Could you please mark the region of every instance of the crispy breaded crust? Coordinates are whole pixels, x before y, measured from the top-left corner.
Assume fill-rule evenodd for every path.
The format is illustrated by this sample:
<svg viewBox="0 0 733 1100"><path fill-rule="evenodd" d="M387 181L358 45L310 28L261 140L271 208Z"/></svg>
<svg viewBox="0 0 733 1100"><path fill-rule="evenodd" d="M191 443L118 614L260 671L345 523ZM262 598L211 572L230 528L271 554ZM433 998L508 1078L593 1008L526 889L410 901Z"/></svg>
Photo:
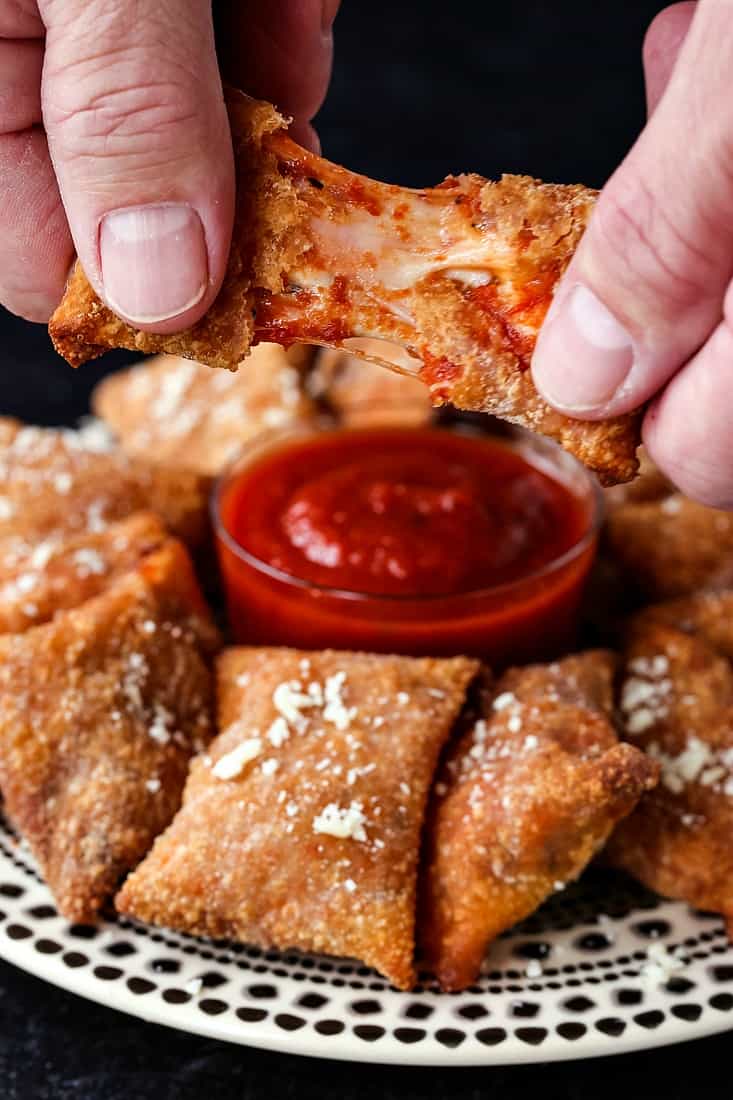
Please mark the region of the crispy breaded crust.
<svg viewBox="0 0 733 1100"><path fill-rule="evenodd" d="M638 474L633 481L608 488L604 493L605 506L609 512L618 507L630 503L640 503L660 500L675 493L674 486L667 477L654 463L643 446L637 452L639 464Z"/></svg>
<svg viewBox="0 0 733 1100"><path fill-rule="evenodd" d="M22 635L0 636L0 782L8 814L29 842L61 913L73 922L93 921L126 872L139 861L178 808L190 754L209 742L211 679L205 658L218 639L197 587L190 561L182 545L171 538L134 571L122 577L103 594Z"/></svg>
<svg viewBox="0 0 733 1100"><path fill-rule="evenodd" d="M9 539L26 544L30 553L46 537L100 532L109 524L142 509L156 512L171 531L195 550L205 542L209 529L207 500L210 481L190 471L168 468L130 457L115 447L101 423L78 431L37 427L4 421L0 425L0 545Z"/></svg>
<svg viewBox="0 0 733 1100"><path fill-rule="evenodd" d="M657 767L629 745L618 744L610 721L613 657L605 651L594 651L550 665L511 670L496 685L492 703L484 717L449 749L432 799L426 832L426 849L419 910L420 938L428 964L433 968L443 989L455 991L470 985L477 976L487 947L500 933L536 909L553 892L578 876L603 844L617 821L632 810L643 791L656 783Z"/></svg>
<svg viewBox="0 0 733 1100"><path fill-rule="evenodd" d="M688 594L707 586L723 586L733 582L733 517L731 513L710 508L676 493L654 500L621 504L610 511L606 524L605 541L610 555L622 570L627 580L645 597L659 600Z"/></svg>
<svg viewBox="0 0 733 1100"><path fill-rule="evenodd" d="M51 619L57 612L76 607L103 591L118 577L134 568L143 557L166 540L167 532L160 518L153 513L140 512L110 525L101 531L70 535L54 534L32 547L25 540L12 537L0 538L0 633L20 632Z"/></svg>
<svg viewBox="0 0 733 1100"><path fill-rule="evenodd" d="M627 738L659 760L662 775L658 788L645 795L632 815L616 828L605 855L612 864L629 872L651 889L703 909L722 913L730 922L733 918L733 671L729 661L705 639L667 624L658 608L657 619L645 614L631 621L619 701ZM705 630L710 639L720 636L716 630ZM670 610L669 620L675 619L676 610Z"/></svg>
<svg viewBox="0 0 733 1100"><path fill-rule="evenodd" d="M193 762L182 809L147 858L127 880L116 900L120 912L191 933L356 957L382 972L400 989L414 983L413 961L415 894L420 835L427 796L438 754L450 731L478 665L469 659L417 659L326 651L315 653L283 649L239 649L225 651L218 661L219 735L206 756ZM216 775L243 744L256 752L228 779Z"/></svg>
<svg viewBox="0 0 733 1100"><path fill-rule="evenodd" d="M93 393L93 410L109 427L126 453L168 467L214 477L235 457L246 442L266 430L314 421L317 407L304 388L304 372L296 366L302 355L289 354L277 345L263 343L255 347L237 372L213 371L207 367L179 357L160 355L105 378Z"/></svg>
<svg viewBox="0 0 733 1100"><path fill-rule="evenodd" d="M268 105L231 92L228 100L238 174L236 217L232 250L222 290L205 317L188 331L167 337L141 333L120 320L99 301L77 263L49 327L56 349L75 366L113 346L146 352L167 352L234 370L255 341L269 340L286 345L299 341L339 347L352 338L370 336L400 344L419 362L418 376L428 385L433 403L491 413L554 438L598 473L605 484L628 480L637 472L638 414L596 423L570 419L552 410L535 391L529 367L534 344L557 283L578 244L596 195L582 185L549 185L528 177L506 176L494 183L473 175L451 177L437 188L415 191L379 183L346 171L297 146L283 131L284 120Z"/></svg>
<svg viewBox="0 0 733 1100"><path fill-rule="evenodd" d="M164 336L140 332L116 317L96 296L78 263L73 267L64 297L48 325L56 349L75 367L111 347L124 347L144 353L168 352L214 366L236 369L249 350L254 337L254 289L281 290L281 263L306 247L294 222L294 198L290 184L280 176L277 159L264 139L284 126L285 121L272 106L231 91L228 101L237 173L237 189L233 241L224 282L215 301L200 322L182 333Z"/></svg>
<svg viewBox="0 0 733 1100"><path fill-rule="evenodd" d="M716 589L696 592L692 595L648 606L633 617L633 631L650 628L655 624L663 624L696 636L720 654L733 661L733 589Z"/></svg>

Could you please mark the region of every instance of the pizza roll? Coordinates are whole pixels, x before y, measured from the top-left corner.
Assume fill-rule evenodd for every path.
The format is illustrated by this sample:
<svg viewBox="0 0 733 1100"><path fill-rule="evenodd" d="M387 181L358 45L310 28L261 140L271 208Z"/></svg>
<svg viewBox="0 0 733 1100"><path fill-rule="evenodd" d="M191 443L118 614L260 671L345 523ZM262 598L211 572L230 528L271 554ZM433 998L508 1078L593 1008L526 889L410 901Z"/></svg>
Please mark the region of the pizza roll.
<svg viewBox="0 0 733 1100"><path fill-rule="evenodd" d="M211 735L211 675L207 659L219 640L199 592L188 555L180 542L170 539L99 596L23 634L0 636L0 785L9 817L28 841L62 914L73 922L92 922L124 876L143 856L178 808L191 753L205 747Z"/></svg>
<svg viewBox="0 0 733 1100"><path fill-rule="evenodd" d="M78 606L107 588L115 579L134 568L143 557L166 540L167 532L161 520L153 513L140 512L112 524L98 532L87 532L73 535L51 534L31 548L24 539L11 538L0 539L0 633L20 632L51 619L57 612Z"/></svg>
<svg viewBox="0 0 733 1100"><path fill-rule="evenodd" d="M31 551L45 538L61 534L98 533L112 522L141 510L155 511L169 529L195 550L205 542L209 529L207 502L208 481L191 472L163 467L129 457L115 447L102 422L93 422L79 431L31 426L5 421L5 431L0 433L0 543L7 539L24 542Z"/></svg>
<svg viewBox="0 0 733 1100"><path fill-rule="evenodd" d="M434 971L443 990L461 990L477 979L487 947L500 933L533 912L550 895L577 877L605 842L616 822L631 811L643 792L656 782L656 766L630 745L619 744L611 724L613 659L608 652L593 651L552 664L511 670L499 680L485 715L448 750L434 793L428 819L420 907L420 938L427 965Z"/></svg>
<svg viewBox="0 0 733 1100"><path fill-rule="evenodd" d="M190 933L359 958L405 990L414 983L413 961L416 881L421 830L427 797L438 755L460 710L478 664L466 658L421 659L329 651L309 652L284 649L237 648L223 652L218 662L219 735L206 754L193 761L181 811L139 868L127 879L115 902L121 913Z"/></svg>
<svg viewBox="0 0 733 1100"><path fill-rule="evenodd" d="M649 599L663 599L687 594L706 586L730 584L733 579L733 514L710 508L676 493L653 500L628 502L612 509L608 515L605 537L606 547L613 561L619 566L626 581L634 586L641 595Z"/></svg>
<svg viewBox="0 0 733 1100"><path fill-rule="evenodd" d="M108 425L126 453L160 464L212 477L219 474L249 440L266 430L314 421L317 407L305 391L303 374L297 363L309 357L310 349L297 347L289 354L275 344L258 344L237 372L213 371L206 366L179 357L161 355L105 378L93 393L93 410Z"/></svg>
<svg viewBox="0 0 733 1100"><path fill-rule="evenodd" d="M353 338L370 337L402 346L413 358L417 375L428 387L433 405L450 402L460 409L488 412L556 439L610 484L631 479L636 471L640 413L601 422L574 420L555 411L536 393L529 368L536 337L558 281L572 257L593 206L596 193L580 185L548 185L527 177L507 176L494 183L475 175L451 176L436 188L415 190L382 184L356 175L298 146L285 134L283 118L270 106L233 92L228 97L237 169L237 212L228 269L218 297L202 320L185 332L163 337L133 329L100 302L77 263L49 327L56 349L75 366L111 347L177 354L214 366L237 367L253 343L264 340L289 345L297 341L340 347Z"/></svg>
<svg viewBox="0 0 733 1100"><path fill-rule="evenodd" d="M686 633L695 635L729 660L733 660L733 589L711 589L696 592L691 595L648 606L638 613L633 620L635 631L657 624L671 626Z"/></svg>
<svg viewBox="0 0 733 1100"><path fill-rule="evenodd" d="M324 401L344 426L362 428L373 426L419 427L430 423L434 415L427 388L414 375L416 364L406 351L397 345L388 345L376 340L364 339L350 342L349 349L323 349L319 354L308 382L310 391ZM381 356L382 361L401 369L385 370L379 361ZM354 353L354 345L360 349L360 357ZM372 361L363 359L368 354Z"/></svg>
<svg viewBox="0 0 733 1100"><path fill-rule="evenodd" d="M659 785L642 799L634 813L615 830L607 849L608 860L657 892L724 915L733 934L733 670L729 660L707 640L663 622L660 614L657 621L643 615L631 625L619 700L626 738L649 754L662 767ZM703 632L711 641L717 633L708 629Z"/></svg>

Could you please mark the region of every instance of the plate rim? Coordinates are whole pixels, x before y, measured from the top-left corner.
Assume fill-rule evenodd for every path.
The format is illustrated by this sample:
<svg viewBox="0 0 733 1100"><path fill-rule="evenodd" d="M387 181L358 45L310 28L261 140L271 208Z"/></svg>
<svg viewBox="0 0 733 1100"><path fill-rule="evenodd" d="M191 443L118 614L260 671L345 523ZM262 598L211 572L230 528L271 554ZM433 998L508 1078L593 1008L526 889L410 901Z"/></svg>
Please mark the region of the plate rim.
<svg viewBox="0 0 733 1100"><path fill-rule="evenodd" d="M35 977L68 992L145 1022L234 1044L293 1055L362 1064L400 1065L406 1067L482 1067L549 1062L569 1062L650 1050L720 1034L733 1028L733 997L728 1007L708 1006L702 1021L686 1019L668 1010L664 1012L664 1028L650 1030L625 1011L617 1013L626 1025L622 1035L608 1033L595 1026L604 1016L588 1019L582 1036L564 1036L557 1025L544 1027L545 1037L536 1045L518 1033L526 1027L531 1028L531 1018L523 1025L517 1013L513 1026L502 1019L504 1036L496 1045L482 1042L466 1017L463 1036L458 1044L442 1043L438 1030L414 1046L397 1038L395 1024L372 1041L356 1032L360 1022L352 1017L338 1034L318 1033L316 1016L300 1018L296 1029L286 1030L277 1017L289 1015L292 1002L282 1000L288 994L280 989L280 1011L269 1012L259 1020L244 1020L233 1003L222 1002L227 1011L209 1015L202 1006L208 998L192 992L178 1003L165 999L159 971L151 989L134 991L129 984L136 978L152 984L139 973L125 973L113 951L106 956L97 936L109 934L138 937L139 963L145 960L146 950L170 950L193 960L197 953L205 963L237 966L237 959L218 959L217 952L237 954L243 947L189 936L124 918L100 922L96 932L82 937L60 916L28 850L0 815L0 906L0 958ZM502 995L487 990L464 992L479 1001L501 996L500 1007L507 1008L506 995L512 992L512 971L507 969ZM389 983L375 974L373 984L340 982L377 999L374 988L389 993ZM426 1002L444 1003L457 996L428 989L412 993ZM673 915L667 910L690 912L684 903L660 899L662 910L651 922ZM40 934L27 926L41 919L38 905L52 910L42 915L57 922L54 933L45 924ZM63 962L73 943L81 954L83 946L90 954L79 967ZM93 972L103 961L127 980L111 982ZM263 963L236 968L261 976L262 985L268 982L267 971ZM50 954L36 946L54 934L61 941ZM716 931L696 937L697 943L714 941L721 933L722 919ZM539 992L531 987L516 994L518 1002ZM700 957L706 966L719 951L714 948ZM598 926L583 920L575 927L597 932ZM728 946L729 958L721 964L733 970L733 945ZM556 992L550 980L540 992ZM337 967L338 961L325 956L321 960ZM177 1007L187 1014L176 1021ZM269 961L267 953L260 951L256 957ZM285 964L290 952L278 952ZM582 986L583 981L566 982L567 986ZM311 990L324 988L313 980ZM314 963L303 963L307 974ZM140 993L155 993L149 1000ZM641 915L644 908L629 911ZM487 1004L487 1018L493 1014ZM586 982L595 980L586 973ZM295 980L285 975L295 988ZM583 967L572 970L579 975Z"/></svg>
<svg viewBox="0 0 733 1100"><path fill-rule="evenodd" d="M44 957L28 953L27 959L9 957L6 938L0 942L0 957L5 962L47 983L86 1000L120 1012L133 1018L184 1033L193 1034L253 1049L288 1054L294 1056L363 1064L400 1065L405 1068L434 1067L451 1067L460 1068L502 1066L548 1062L573 1062L653 1050L706 1038L731 1030L731 1025L722 1014L719 1026L707 1026L692 1033L679 1022L650 1043L650 1033L642 1030L632 1033L631 1039L595 1037L591 1050L575 1047L572 1043L562 1046L558 1043L547 1049L525 1045L519 1046L515 1037L511 1036L511 1046L497 1057L491 1057L491 1048L477 1048L473 1057L446 1048L444 1055L435 1050L417 1060L404 1058L409 1048L380 1050L376 1047L358 1046L349 1036L348 1047L344 1041L326 1051L312 1047L318 1040L303 1044L299 1038L297 1050L288 1046L290 1035L286 1032L259 1035L241 1020L242 1034L237 1034L232 1027L222 1034L220 1018L202 1016L194 1025L182 1025L167 1017L157 1002L150 1002L151 1010L139 1010L133 994L127 992L122 996L111 987L99 982L99 995L84 988L85 982L75 980L76 972L89 983L89 976L82 971L59 971L59 977L43 972ZM130 997L128 1006L119 1002ZM67 972L69 981L60 980ZM375 1056L367 1056L370 1049ZM357 1056L363 1049L364 1057Z"/></svg>

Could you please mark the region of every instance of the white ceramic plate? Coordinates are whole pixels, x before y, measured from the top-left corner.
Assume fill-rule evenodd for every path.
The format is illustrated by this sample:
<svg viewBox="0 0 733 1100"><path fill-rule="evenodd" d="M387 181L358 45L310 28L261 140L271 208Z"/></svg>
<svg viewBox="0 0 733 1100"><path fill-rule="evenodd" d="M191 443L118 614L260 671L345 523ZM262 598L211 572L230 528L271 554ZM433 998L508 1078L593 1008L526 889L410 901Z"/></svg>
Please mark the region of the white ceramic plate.
<svg viewBox="0 0 733 1100"><path fill-rule="evenodd" d="M0 957L48 981L97 1002L150 1021L228 1041L305 1055L346 1060L424 1065L475 1065L585 1058L659 1046L725 1030L733 1024L733 954L721 920L654 897L625 878L593 871L583 882L556 896L540 912L494 944L480 983L462 994L440 994L427 984L412 993L400 993L359 963L205 941L114 918L94 928L70 925L59 917L24 845L0 822ZM688 959L676 969L649 965L649 945L660 943Z"/></svg>

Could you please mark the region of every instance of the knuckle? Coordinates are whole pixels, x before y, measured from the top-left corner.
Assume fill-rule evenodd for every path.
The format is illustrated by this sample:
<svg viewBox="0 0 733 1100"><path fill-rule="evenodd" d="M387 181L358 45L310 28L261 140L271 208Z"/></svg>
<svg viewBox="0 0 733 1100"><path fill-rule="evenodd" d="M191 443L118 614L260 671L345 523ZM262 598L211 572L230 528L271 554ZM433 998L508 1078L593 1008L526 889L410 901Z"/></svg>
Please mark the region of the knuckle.
<svg viewBox="0 0 733 1100"><path fill-rule="evenodd" d="M170 163L172 150L179 148L181 156L186 155L198 140L197 107L189 92L173 79L153 79L149 74L138 81L127 79L116 83L110 80L111 72L94 74L103 79L83 81L82 87L45 104L46 124L54 150L70 159L105 156L145 158L141 163Z"/></svg>
<svg viewBox="0 0 733 1100"><path fill-rule="evenodd" d="M622 171L601 194L591 223L596 255L607 269L609 261L613 264L612 276L617 286L626 292L640 293L647 302L652 297L661 309L667 311L686 307L709 297L714 263L710 256L692 237L688 237L665 208L665 203L644 182L637 173L631 180Z"/></svg>

